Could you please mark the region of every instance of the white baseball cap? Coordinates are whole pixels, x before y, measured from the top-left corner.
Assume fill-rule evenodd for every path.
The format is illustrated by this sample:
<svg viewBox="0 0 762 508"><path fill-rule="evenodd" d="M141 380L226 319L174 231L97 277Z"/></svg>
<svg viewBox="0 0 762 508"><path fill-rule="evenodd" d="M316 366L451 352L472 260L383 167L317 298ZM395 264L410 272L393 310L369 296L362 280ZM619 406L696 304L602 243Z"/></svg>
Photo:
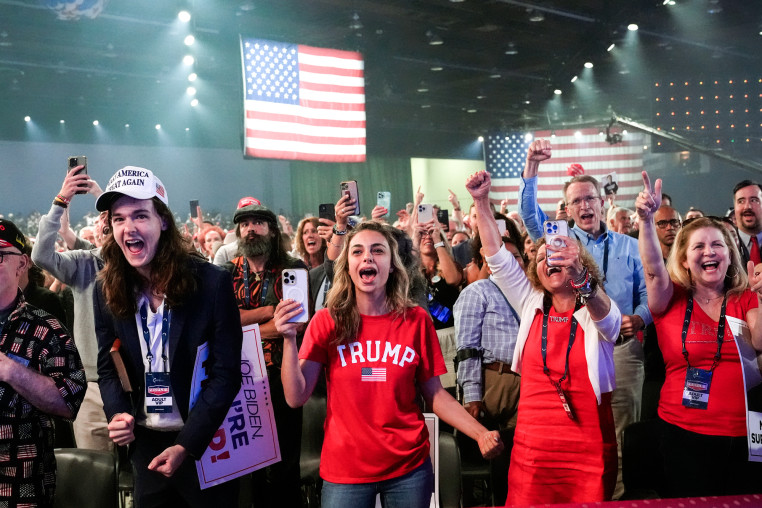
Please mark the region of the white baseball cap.
<svg viewBox="0 0 762 508"><path fill-rule="evenodd" d="M137 199L149 199L156 197L166 205L168 205L166 189L160 179L147 169L133 166L126 166L117 171L110 179L104 193L96 200L96 208L99 212L108 210L115 200L124 195Z"/></svg>

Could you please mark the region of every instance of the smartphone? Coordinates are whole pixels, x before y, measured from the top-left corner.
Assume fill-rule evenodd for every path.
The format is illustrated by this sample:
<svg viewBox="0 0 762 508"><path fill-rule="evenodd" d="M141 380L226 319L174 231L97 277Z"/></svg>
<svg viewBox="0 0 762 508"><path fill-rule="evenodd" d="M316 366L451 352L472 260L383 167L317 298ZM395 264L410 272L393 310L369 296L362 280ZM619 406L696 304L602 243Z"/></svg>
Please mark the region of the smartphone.
<svg viewBox="0 0 762 508"><path fill-rule="evenodd" d="M444 231L449 233L449 213L447 209L439 209L437 212L437 221L441 224Z"/></svg>
<svg viewBox="0 0 762 508"><path fill-rule="evenodd" d="M507 227L505 219L496 219L496 221L501 239L504 235L505 237Z"/></svg>
<svg viewBox="0 0 762 508"><path fill-rule="evenodd" d="M377 193L377 206L381 206L387 209L387 213L383 216L385 217L389 216L389 211L391 207L391 192L387 191L381 191Z"/></svg>
<svg viewBox="0 0 762 508"><path fill-rule="evenodd" d="M282 293L284 299L291 299L301 303L303 309L300 314L289 320L289 322L294 322L303 323L308 321L308 297L309 293L308 286L308 273L306 269L300 268L284 269L282 275Z"/></svg>
<svg viewBox="0 0 762 508"><path fill-rule="evenodd" d="M424 223L433 220L433 208L431 204L418 204L418 214L417 223Z"/></svg>
<svg viewBox="0 0 762 508"><path fill-rule="evenodd" d="M553 246L557 249L565 246L564 240L563 240L558 237L568 237L568 225L566 221L560 220L550 220L544 222L543 227L544 235L547 247L546 246L547 265L552 266L549 258L554 251Z"/></svg>
<svg viewBox="0 0 762 508"><path fill-rule="evenodd" d="M358 188L356 180L341 182L340 187L342 195L349 195L351 199L355 200L355 209L352 215L360 215L360 208Z"/></svg>
<svg viewBox="0 0 762 508"><path fill-rule="evenodd" d="M564 200L560 200L558 203L558 207L559 211L566 211L566 204Z"/></svg>
<svg viewBox="0 0 762 508"><path fill-rule="evenodd" d="M74 168L78 166L83 166L85 167L77 171L77 174L87 174L87 156L69 156L68 159L68 165L67 172L70 172ZM86 194L86 191L77 191L76 194Z"/></svg>
<svg viewBox="0 0 762 508"><path fill-rule="evenodd" d="M190 200L190 217L193 218L197 218L198 216L197 211L198 213L199 200Z"/></svg>
<svg viewBox="0 0 762 508"><path fill-rule="evenodd" d="M335 222L335 204L329 203L319 204L319 212L318 217L322 219L326 219Z"/></svg>

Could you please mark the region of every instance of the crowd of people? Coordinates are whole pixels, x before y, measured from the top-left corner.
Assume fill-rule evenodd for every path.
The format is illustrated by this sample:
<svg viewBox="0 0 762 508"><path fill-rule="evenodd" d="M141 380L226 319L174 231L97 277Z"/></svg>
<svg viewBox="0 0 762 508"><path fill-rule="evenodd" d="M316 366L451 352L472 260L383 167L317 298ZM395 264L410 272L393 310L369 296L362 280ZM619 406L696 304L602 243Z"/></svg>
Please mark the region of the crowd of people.
<svg viewBox="0 0 762 508"><path fill-rule="evenodd" d="M243 197L232 212L232 226L206 219L199 206L188 224L179 223L169 207L168 190L151 170L130 166L117 170L103 190L89 175L70 170L48 211L25 236L14 222L0 218L0 385L7 432L2 439L0 500L49 506L54 494L53 418L72 420L77 447L110 451L129 445L136 506L234 506L243 487L258 506L300 506L301 408L316 390L328 394L321 471L323 507L374 506L377 495L385 506L428 507L434 479L423 412L431 412L472 442L493 469L491 486L497 502L509 505L615 500L627 495L622 476L622 440L628 426L643 419L656 419L659 460L666 473L665 497L753 493L760 463L748 460L747 413L762 379L756 359L762 351L762 330L757 311L762 293L762 185L741 181L733 191L734 214L713 218L690 206L684 220L662 188L643 171L643 187L631 210L616 204L616 190L605 193L600 182L580 167L559 192L560 201L552 219L539 207L540 165L553 156L550 141L539 139L530 143L518 193L518 211L490 202L491 175L478 171L462 183L473 204L462 210L457 194L450 189L451 219L442 224L419 187L407 207L395 213L380 205L358 218L353 197L342 193L330 218L305 217L292 225L254 197ZM195 466L222 422L241 385L242 326L259 325L281 460L244 478L201 489ZM94 199L98 214L93 225L73 232L67 213L72 199ZM284 297L283 270L308 270L309 290L303 302ZM207 379L190 404L194 362L200 346L208 346ZM702 464L702 482L695 481L695 464ZM149 397L156 390L168 390L171 397ZM548 228L560 226L562 235L548 236ZM125 372L112 360L118 349ZM293 319L307 311L308 323Z"/></svg>

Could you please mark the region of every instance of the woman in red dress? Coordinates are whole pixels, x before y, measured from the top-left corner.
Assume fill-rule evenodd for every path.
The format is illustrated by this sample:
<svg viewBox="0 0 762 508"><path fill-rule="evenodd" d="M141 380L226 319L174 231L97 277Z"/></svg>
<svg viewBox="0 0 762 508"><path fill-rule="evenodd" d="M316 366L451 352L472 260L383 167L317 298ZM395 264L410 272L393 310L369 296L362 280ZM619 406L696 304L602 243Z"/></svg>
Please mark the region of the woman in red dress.
<svg viewBox="0 0 762 508"><path fill-rule="evenodd" d="M487 262L499 287L522 318L511 370L522 375L517 423L508 477L507 507L544 503L590 502L610 500L616 482L617 468L616 438L610 402L615 383L613 356L614 345L621 323L621 312L605 293L599 282L599 271L591 256L576 242L565 236L551 251L540 239L536 259L531 261L526 274L502 245L496 224L490 212L488 195L491 182L488 172L480 172L470 177L465 184L477 206L478 226Z"/></svg>

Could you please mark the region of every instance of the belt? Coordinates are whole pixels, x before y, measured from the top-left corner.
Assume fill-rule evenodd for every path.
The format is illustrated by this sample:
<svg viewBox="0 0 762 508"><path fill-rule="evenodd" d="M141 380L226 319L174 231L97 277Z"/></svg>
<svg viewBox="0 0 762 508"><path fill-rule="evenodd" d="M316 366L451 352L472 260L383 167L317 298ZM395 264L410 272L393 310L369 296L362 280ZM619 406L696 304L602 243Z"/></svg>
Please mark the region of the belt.
<svg viewBox="0 0 762 508"><path fill-rule="evenodd" d="M615 343L616 346L623 345L625 344L635 337L635 335L628 336L624 336L620 334L617 339Z"/></svg>
<svg viewBox="0 0 762 508"><path fill-rule="evenodd" d="M499 373L499 374L508 373L512 372L509 365L505 363L501 362L494 362L492 363L482 364L482 367L486 369L495 371Z"/></svg>

